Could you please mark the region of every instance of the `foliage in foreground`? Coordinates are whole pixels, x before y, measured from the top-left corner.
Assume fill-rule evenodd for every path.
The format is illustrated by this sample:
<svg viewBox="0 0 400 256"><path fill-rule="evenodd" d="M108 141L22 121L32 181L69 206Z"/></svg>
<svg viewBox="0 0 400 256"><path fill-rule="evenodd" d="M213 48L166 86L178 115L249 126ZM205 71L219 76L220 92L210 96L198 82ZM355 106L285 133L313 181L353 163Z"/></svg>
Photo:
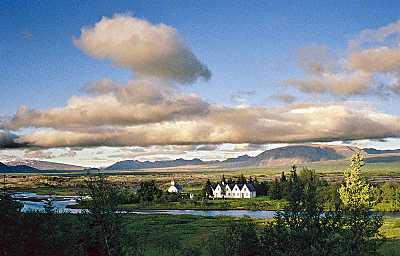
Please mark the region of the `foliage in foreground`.
<svg viewBox="0 0 400 256"><path fill-rule="evenodd" d="M169 233L153 232L151 237L140 228L128 230L123 214L118 212L119 194L117 188L111 184L102 176L90 176L86 182L87 192L92 199L89 203L88 212L78 216L55 214L49 202L45 213L21 213L21 206L17 204L5 192L0 202L1 220L0 255L108 255L228 255L232 256L285 255L376 255L381 241L379 230L382 224L382 218L370 214L369 209L375 205L371 195L375 190L361 177L362 157L356 155L353 159L351 168L347 173L345 182L338 192L343 204L337 205L334 211L324 213L318 190L319 179L312 170L303 170L298 176L295 168L286 180L289 203L285 209L277 214L273 221L267 224L261 234L257 231L257 226L250 220L230 224L224 227L217 228L212 232L208 232L201 247L185 247ZM156 191L151 184L143 192L143 198L147 195L147 191ZM143 247L148 240L153 242L153 247ZM358 197L357 201L351 198ZM362 191L361 195L356 191Z"/></svg>
<svg viewBox="0 0 400 256"><path fill-rule="evenodd" d="M288 188L289 202L286 208L277 214L272 222L267 224L263 233L259 239L261 241L258 250L244 253L233 248L231 255L262 255L271 256L320 255L378 255L378 249L382 239L379 230L383 223L381 217L371 215L369 211L374 205L373 196L373 187L361 177L361 168L363 164L362 154L355 154L352 159L351 169L346 172L345 181L339 191L342 204L337 206L335 211L323 212L322 204L318 196L318 179L313 171L305 170L300 179L294 166L288 181ZM231 231L220 239L208 245L216 244L215 250L219 249L217 245L225 242L225 237L235 233ZM257 247L258 243L254 242L253 248ZM244 232L249 240L249 234ZM258 241L256 236L252 241Z"/></svg>

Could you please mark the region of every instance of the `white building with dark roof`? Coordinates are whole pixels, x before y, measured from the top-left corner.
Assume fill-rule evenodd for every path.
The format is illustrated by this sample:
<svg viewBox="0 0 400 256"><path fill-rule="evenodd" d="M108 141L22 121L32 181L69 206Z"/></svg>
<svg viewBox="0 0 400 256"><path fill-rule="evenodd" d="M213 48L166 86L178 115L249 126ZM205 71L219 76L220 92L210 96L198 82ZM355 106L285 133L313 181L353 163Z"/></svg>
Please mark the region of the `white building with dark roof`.
<svg viewBox="0 0 400 256"><path fill-rule="evenodd" d="M171 193L181 193L183 188L180 184L175 183L175 181L171 181L171 184L169 188L168 187L168 192Z"/></svg>
<svg viewBox="0 0 400 256"><path fill-rule="evenodd" d="M231 183L233 184L216 183L211 186L213 193L213 197L216 198L252 198L256 197L256 191L254 185L250 183L241 184ZM225 191L222 191L224 187Z"/></svg>

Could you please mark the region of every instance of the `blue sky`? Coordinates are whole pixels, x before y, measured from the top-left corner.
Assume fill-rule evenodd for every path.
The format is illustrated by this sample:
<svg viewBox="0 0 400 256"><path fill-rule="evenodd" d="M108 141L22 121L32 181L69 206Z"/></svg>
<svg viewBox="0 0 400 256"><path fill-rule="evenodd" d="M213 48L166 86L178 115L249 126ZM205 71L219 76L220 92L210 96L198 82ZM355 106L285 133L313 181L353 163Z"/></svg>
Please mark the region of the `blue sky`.
<svg viewBox="0 0 400 256"><path fill-rule="evenodd" d="M347 39L366 28L376 28L397 20L399 7L398 1L353 1L272 1L268 3L257 1L210 1L98 1L94 4L87 1L1 1L0 31L1 77L0 86L3 90L0 99L3 104L0 115L12 115L20 105L42 108L64 104L69 97L78 93L83 84L106 76L119 80L127 80L132 76L129 71L112 68L108 62L100 62L89 58L72 44L72 37L78 37L81 26L94 24L103 16L111 16L115 13L130 13L155 23L163 22L176 28L196 54L209 66L214 74L205 91L197 84L193 88L212 101L229 103L230 97L225 91L246 90L256 90L260 92L259 102L272 91L277 90L278 82L299 73L296 60L297 49L312 44L323 44L344 49L347 44ZM23 33L32 33L32 39L26 39Z"/></svg>
<svg viewBox="0 0 400 256"><path fill-rule="evenodd" d="M83 95L82 86L107 77L117 83L125 83L138 78L135 69L115 67L110 59L100 60L74 45L73 38L79 38L83 26L93 27L104 16L110 18L119 13L155 24L163 23L175 29L191 51L213 74L209 82L198 79L191 85L178 85L180 93L195 93L204 99L207 103L235 107L242 105L256 107L278 107L286 105L270 97L275 94L285 93L296 97L298 103L346 102L346 104L371 104L373 109L382 113L392 115L397 118L400 114L399 97L392 96L382 99L372 94L363 94L340 97L328 93L317 97L313 94L299 92L297 87L283 86L284 81L291 79L306 79L308 75L299 64L298 55L301 49L309 46L324 45L343 58L348 53L348 42L366 28L376 29L398 21L400 4L396 1L314 1L110 1L0 1L0 89L1 115L11 119L21 105L27 106L31 109L40 110L65 106L71 97ZM29 133L31 128L27 125L13 132L22 134ZM54 127L35 127L41 129L54 129ZM395 135L396 131L391 131L389 135ZM243 143L254 142L246 139Z"/></svg>

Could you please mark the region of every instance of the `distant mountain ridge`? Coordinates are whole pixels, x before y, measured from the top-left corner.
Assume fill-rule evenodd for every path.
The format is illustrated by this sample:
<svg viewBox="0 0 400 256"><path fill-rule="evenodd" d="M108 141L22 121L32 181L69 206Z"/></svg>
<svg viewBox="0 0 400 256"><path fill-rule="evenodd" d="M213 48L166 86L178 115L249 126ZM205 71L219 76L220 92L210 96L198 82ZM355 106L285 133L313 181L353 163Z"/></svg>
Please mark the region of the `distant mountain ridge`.
<svg viewBox="0 0 400 256"><path fill-rule="evenodd" d="M27 160L16 160L7 162L5 163L9 166L16 166L23 165L31 167L36 169L43 170L83 170L86 168L81 166L80 166L61 163L38 160L25 159Z"/></svg>
<svg viewBox="0 0 400 256"><path fill-rule="evenodd" d="M0 173L39 173L40 171L41 170L28 166L24 165L10 166L0 162Z"/></svg>
<svg viewBox="0 0 400 256"><path fill-rule="evenodd" d="M365 148L362 150L368 154L376 155L381 154L385 154L400 153L400 149L381 150L380 150L373 148Z"/></svg>
<svg viewBox="0 0 400 256"><path fill-rule="evenodd" d="M106 168L106 170L119 170L160 168L175 167L189 165L205 165L209 164L218 165L222 167L264 166L275 165L296 164L332 160L344 159L349 157L359 149L354 147L344 146L322 145L295 145L278 148L265 151L255 157L244 155L234 158L229 158L223 161L203 161L197 158L190 160L179 159L173 160L156 161L152 162L148 161L128 160L118 162Z"/></svg>
<svg viewBox="0 0 400 256"><path fill-rule="evenodd" d="M196 158L195 158L191 160L187 160L181 158L174 160L153 161L155 162L148 161L128 160L121 161L114 164L104 169L109 170L117 170L138 169L162 168L172 167L175 167L189 165L198 165L208 163Z"/></svg>

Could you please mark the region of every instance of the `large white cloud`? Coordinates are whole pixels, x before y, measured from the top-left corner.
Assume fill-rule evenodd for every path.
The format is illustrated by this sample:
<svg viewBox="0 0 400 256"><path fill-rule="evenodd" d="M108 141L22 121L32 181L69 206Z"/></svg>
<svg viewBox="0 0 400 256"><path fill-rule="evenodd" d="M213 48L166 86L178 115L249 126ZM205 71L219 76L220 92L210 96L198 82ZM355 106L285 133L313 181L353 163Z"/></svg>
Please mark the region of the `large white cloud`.
<svg viewBox="0 0 400 256"><path fill-rule="evenodd" d="M60 129L56 128L36 131L20 137L17 142L44 147L87 146L132 146L165 145L175 144L180 145L203 144L238 143L251 143L255 144L274 143L344 140L396 137L400 137L400 117L386 114L373 110L360 110L356 107L339 104L328 104L322 105L304 104L272 109L250 107L232 108L217 106L211 106L207 115L191 120L182 120L120 127L89 128L77 130Z"/></svg>
<svg viewBox="0 0 400 256"><path fill-rule="evenodd" d="M147 21L126 15L116 15L112 18L104 17L92 27L86 27L82 28L80 37L74 40L75 45L91 56L100 59L110 59L115 65L130 69L140 76L151 76L174 81L181 83L192 83L199 78L203 78L207 80L211 77L211 73L207 67L201 63L193 53L185 44L175 29L164 24L152 24Z"/></svg>
<svg viewBox="0 0 400 256"><path fill-rule="evenodd" d="M41 128L45 127L62 129L81 128L104 126L121 126L134 125L184 119L189 119L206 114L208 110L209 104L204 101L196 94L184 94L171 87L163 85L162 83L151 80L137 80L131 81L122 86L113 85L112 82L108 83L107 91L104 86L108 82L103 80L96 84L93 83L85 89L91 93L89 96L74 96L69 99L68 103L65 107L42 110L35 110L25 107L21 107L13 118L2 125L9 129L17 129L29 127Z"/></svg>

